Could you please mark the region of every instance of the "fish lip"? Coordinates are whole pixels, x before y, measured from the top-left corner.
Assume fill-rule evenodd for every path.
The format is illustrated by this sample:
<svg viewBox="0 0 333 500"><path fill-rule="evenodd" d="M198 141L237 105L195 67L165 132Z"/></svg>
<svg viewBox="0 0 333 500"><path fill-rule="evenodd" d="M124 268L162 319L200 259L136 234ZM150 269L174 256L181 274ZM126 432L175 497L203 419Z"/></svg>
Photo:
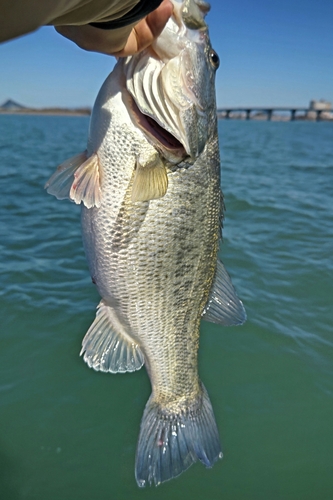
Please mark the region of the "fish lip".
<svg viewBox="0 0 333 500"><path fill-rule="evenodd" d="M140 129L144 134L149 142L158 150L162 153L164 157L173 162L178 162L184 159L188 155L184 146L177 138L164 128L152 117L143 113L139 108L132 96L127 92L126 99L129 105L128 108L130 116L133 121Z"/></svg>

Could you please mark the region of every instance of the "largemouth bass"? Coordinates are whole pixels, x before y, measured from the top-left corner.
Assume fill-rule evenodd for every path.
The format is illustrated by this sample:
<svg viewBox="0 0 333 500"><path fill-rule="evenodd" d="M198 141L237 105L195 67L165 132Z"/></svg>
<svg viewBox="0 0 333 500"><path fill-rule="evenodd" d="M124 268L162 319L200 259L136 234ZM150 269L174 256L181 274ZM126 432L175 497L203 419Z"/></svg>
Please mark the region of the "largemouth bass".
<svg viewBox="0 0 333 500"><path fill-rule="evenodd" d="M222 455L218 431L209 397L198 376L197 359L201 318L224 325L241 324L245 319L245 311L218 256L223 210L223 201L220 185L220 165L214 83L219 58L211 46L205 16L210 6L200 0L174 1L174 13L162 33L150 48L134 56L119 60L100 90L92 113L87 150L60 165L47 184L48 192L60 199L67 198L82 206L82 228L84 245L92 278L102 298L94 321L84 337L81 353L88 365L96 370L115 373L136 371L145 364L152 385L152 393L144 411L137 448L135 474L138 485L158 484L178 475L198 459L208 468Z"/></svg>

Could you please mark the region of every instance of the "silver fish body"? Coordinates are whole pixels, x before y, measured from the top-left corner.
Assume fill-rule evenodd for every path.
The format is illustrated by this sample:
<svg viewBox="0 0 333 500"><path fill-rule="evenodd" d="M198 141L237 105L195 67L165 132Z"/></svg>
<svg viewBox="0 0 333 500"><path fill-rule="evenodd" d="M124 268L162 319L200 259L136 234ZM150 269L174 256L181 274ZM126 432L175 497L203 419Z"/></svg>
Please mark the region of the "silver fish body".
<svg viewBox="0 0 333 500"><path fill-rule="evenodd" d="M220 167L215 98L214 75L217 63L216 54L212 51L204 18L208 4L191 0L175 2L174 15L153 47L133 57L120 60L100 91L92 114L87 152L77 156L62 165L47 184L48 191L60 198L68 197L77 203L82 203L82 228L84 245L92 278L102 298L95 320L83 340L84 360L94 369L112 373L134 371L145 364L153 389L142 420L136 459L136 477L138 485L157 484L178 475L199 458L208 468L222 455L213 411L206 391L198 377L197 359L201 318L226 325L243 323L245 312L222 265L217 258L221 228L223 202L220 187Z"/></svg>

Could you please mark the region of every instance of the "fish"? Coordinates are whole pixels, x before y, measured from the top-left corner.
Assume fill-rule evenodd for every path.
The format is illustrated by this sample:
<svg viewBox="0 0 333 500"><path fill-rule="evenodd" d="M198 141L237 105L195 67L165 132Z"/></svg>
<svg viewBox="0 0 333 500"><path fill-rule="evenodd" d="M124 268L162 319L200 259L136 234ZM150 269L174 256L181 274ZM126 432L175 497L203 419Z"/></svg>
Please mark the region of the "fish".
<svg viewBox="0 0 333 500"><path fill-rule="evenodd" d="M205 17L211 6L201 0L172 0L174 8L172 16L152 46L133 56L120 58L98 94L91 116L87 149L61 164L46 185L47 192L61 199L68 199L82 206L81 217L83 241L92 280L101 297L94 320L83 339L81 354L89 367L101 372L118 373L133 372L145 365L151 384L152 391L142 418L136 454L135 475L138 486L157 485L179 475L198 459L209 469L222 455L219 434L210 399L198 373L198 354L201 319L226 326L243 324L246 318L245 310L218 255L221 238L224 204L220 183L220 163L215 92L215 74L219 64L218 56L212 47Z"/></svg>

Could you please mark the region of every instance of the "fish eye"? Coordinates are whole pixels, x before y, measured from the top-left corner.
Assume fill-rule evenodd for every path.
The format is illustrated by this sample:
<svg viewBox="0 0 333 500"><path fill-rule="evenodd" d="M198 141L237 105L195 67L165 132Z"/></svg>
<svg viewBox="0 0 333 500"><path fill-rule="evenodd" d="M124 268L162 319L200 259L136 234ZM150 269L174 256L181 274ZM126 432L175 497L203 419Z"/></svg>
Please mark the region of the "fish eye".
<svg viewBox="0 0 333 500"><path fill-rule="evenodd" d="M210 62L212 65L214 69L218 69L220 62L219 56L217 54L212 48L209 53L209 56Z"/></svg>

